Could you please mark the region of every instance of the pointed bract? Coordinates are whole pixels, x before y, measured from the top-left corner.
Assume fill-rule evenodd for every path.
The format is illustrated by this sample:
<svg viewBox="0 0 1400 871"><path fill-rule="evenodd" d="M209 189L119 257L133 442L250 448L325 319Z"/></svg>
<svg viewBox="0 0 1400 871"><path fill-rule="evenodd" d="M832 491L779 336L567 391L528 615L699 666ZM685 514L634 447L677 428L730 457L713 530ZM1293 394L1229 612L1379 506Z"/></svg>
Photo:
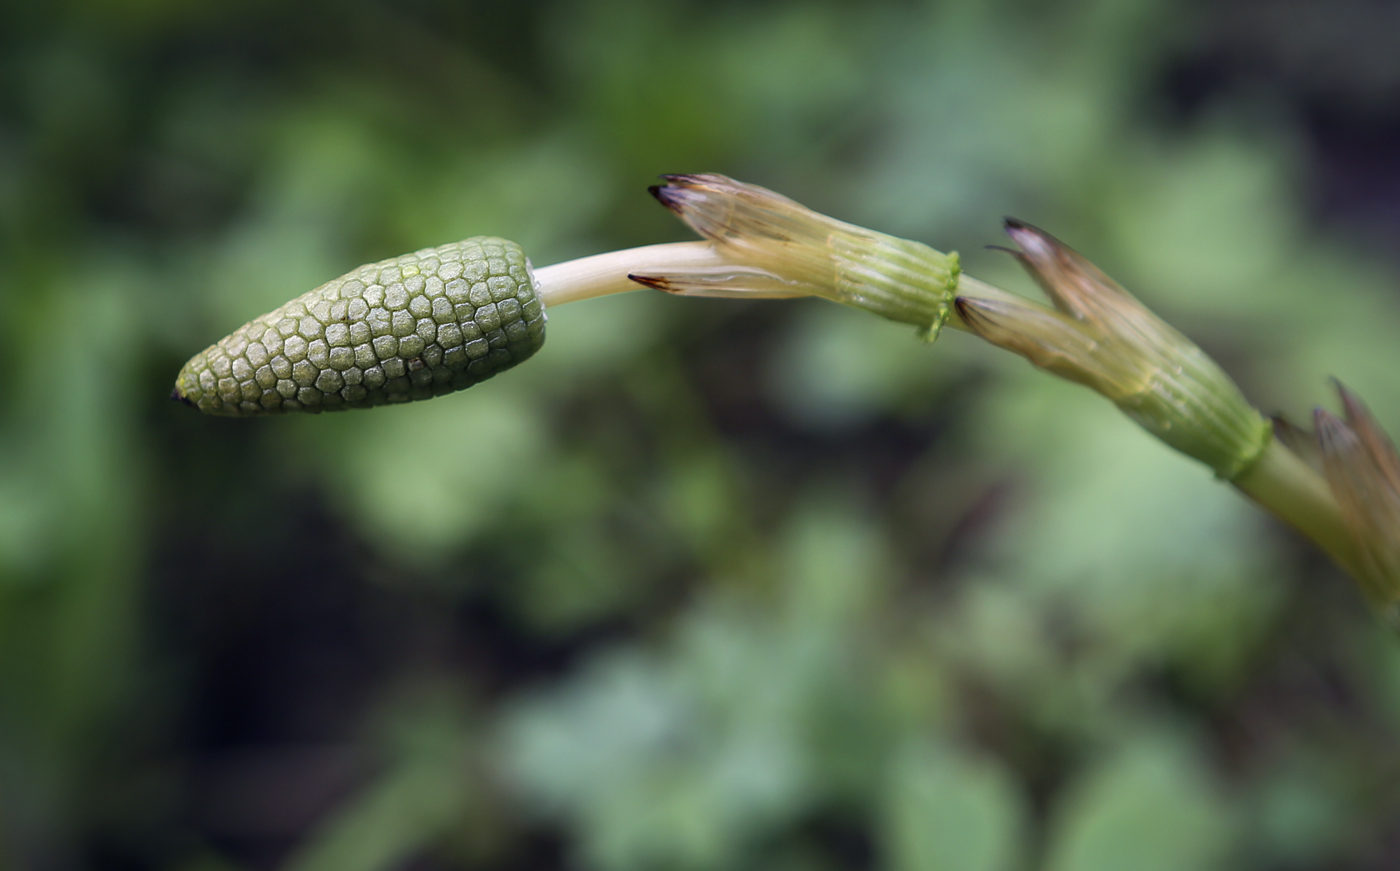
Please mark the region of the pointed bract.
<svg viewBox="0 0 1400 871"><path fill-rule="evenodd" d="M1063 378L1099 390L1102 385L1122 380L1122 374L1105 367L1112 360L1100 360L1095 354L1097 342L1071 318L1062 313L1031 304L1005 300L990 300L964 296L956 299L956 310L968 328L993 344L1025 357L1037 366Z"/></svg>
<svg viewBox="0 0 1400 871"><path fill-rule="evenodd" d="M1369 458L1394 491L1400 492L1400 459L1393 444L1363 402L1343 385L1334 380L1334 385L1337 390L1343 406L1346 421L1361 442Z"/></svg>
<svg viewBox="0 0 1400 871"><path fill-rule="evenodd" d="M1364 404L1354 395L1338 384L1345 415L1345 420L1318 408L1314 417L1325 477L1341 509L1343 519L1359 553L1358 581L1374 605L1391 625L1400 628L1400 456Z"/></svg>

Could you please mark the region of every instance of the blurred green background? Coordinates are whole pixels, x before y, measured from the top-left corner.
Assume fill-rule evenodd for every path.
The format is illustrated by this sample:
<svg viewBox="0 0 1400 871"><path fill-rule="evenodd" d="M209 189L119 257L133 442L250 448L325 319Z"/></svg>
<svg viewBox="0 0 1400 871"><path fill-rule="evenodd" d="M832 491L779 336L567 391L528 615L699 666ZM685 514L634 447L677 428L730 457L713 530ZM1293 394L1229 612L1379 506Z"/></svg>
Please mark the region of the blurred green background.
<svg viewBox="0 0 1400 871"><path fill-rule="evenodd" d="M530 364L458 396L373 412L246 421L205 418L165 398L182 361L246 320L361 263L482 233L516 239L537 264L690 235L644 192L658 172L718 171L770 187L838 217L962 252L969 273L1028 292L1032 285L995 251L1003 213L1035 221L1087 254L1217 356L1263 409L1305 421L1334 374L1362 394L1393 433L1400 427L1400 65L1397 6L1352 0L1181 4L1159 0L776 2L661 0L242 2L75 0L5 5L0 17L0 860L3 868L345 871L436 869L1046 871L1387 869L1400 866L1400 653L1338 570L1193 464L1142 435L1104 402L959 333L924 347L907 330L828 303L688 300L641 292L551 310L548 345Z"/></svg>

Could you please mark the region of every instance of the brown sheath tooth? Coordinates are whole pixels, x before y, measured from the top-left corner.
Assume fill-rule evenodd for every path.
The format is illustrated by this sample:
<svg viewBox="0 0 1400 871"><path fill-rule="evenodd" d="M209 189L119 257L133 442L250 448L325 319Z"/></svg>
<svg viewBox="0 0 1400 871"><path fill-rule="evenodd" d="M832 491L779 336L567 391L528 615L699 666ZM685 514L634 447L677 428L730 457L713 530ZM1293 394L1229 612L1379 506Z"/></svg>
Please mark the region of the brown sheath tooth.
<svg viewBox="0 0 1400 871"><path fill-rule="evenodd" d="M628 273L628 279L648 287L670 293L677 292L669 279L663 276L649 276L633 274Z"/></svg>

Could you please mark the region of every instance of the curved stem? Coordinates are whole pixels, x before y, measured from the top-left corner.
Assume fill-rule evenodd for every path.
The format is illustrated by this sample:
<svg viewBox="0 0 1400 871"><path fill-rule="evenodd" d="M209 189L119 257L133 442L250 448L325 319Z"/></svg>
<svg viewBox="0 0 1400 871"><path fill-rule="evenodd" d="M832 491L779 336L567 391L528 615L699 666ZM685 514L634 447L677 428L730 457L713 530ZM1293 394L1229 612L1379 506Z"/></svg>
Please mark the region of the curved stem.
<svg viewBox="0 0 1400 871"><path fill-rule="evenodd" d="M1354 575L1358 568L1358 555L1342 519L1339 507L1324 478L1277 440L1271 439L1256 462L1230 483L1267 511L1303 533ZM533 270L545 307L639 289L644 286L628 277L632 275L691 275L734 270L739 264L719 253L711 242L699 241L651 245L594 255ZM1053 311L1050 307L963 274L959 278L957 295ZM975 333L954 309L946 325ZM756 289L753 296L770 295Z"/></svg>

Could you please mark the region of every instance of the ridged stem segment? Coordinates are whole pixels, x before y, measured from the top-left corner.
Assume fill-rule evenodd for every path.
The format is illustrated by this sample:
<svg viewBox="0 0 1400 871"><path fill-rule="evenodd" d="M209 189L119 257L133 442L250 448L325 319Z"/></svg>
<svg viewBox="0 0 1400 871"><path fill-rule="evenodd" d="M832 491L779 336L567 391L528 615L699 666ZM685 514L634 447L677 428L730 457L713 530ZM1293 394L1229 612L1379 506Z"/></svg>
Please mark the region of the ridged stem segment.
<svg viewBox="0 0 1400 871"><path fill-rule="evenodd" d="M722 276L679 270L634 273L634 280L673 293L702 296L821 297L917 327L930 342L949 319L961 272L957 253L942 253L924 244L875 232L822 215L772 191L715 174L664 176L668 183L650 189L654 196L713 244L723 258L749 268L726 281Z"/></svg>
<svg viewBox="0 0 1400 871"><path fill-rule="evenodd" d="M1099 392L1142 427L1172 447L1210 466L1221 479L1233 480L1256 463L1271 440L1271 424L1251 406L1229 376L1195 344L1171 327L1081 256L1046 233L1019 221L1007 220L1007 231L1022 249L1011 252L1041 285L1055 306L1053 310L1017 299L984 299L965 293L957 299L958 312L970 328L990 342L1025 357L1034 365Z"/></svg>
<svg viewBox="0 0 1400 871"><path fill-rule="evenodd" d="M1265 449L1258 461L1231 482L1239 490L1278 519L1303 533L1342 567L1354 575L1358 573L1359 565L1356 547L1344 521L1337 501L1325 478L1276 438Z"/></svg>

